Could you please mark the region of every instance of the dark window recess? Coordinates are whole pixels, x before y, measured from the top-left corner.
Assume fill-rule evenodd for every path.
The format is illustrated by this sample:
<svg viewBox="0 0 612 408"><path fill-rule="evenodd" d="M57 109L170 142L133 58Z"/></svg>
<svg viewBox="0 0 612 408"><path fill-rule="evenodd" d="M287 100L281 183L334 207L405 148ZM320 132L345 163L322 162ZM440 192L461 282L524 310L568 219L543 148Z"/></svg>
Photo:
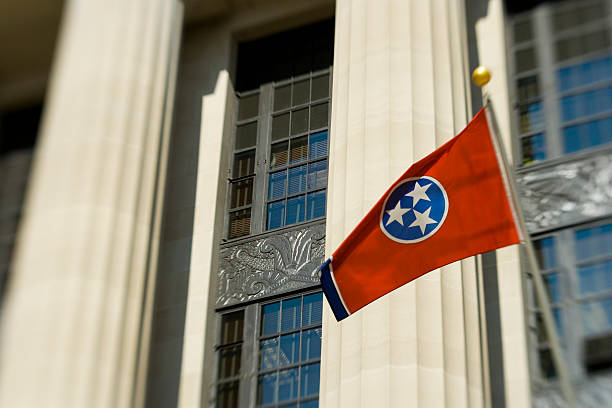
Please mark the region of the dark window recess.
<svg viewBox="0 0 612 408"><path fill-rule="evenodd" d="M607 334L585 339L583 345L583 359L587 372L593 372L610 369L612 366L612 333L607 333Z"/></svg>
<svg viewBox="0 0 612 408"><path fill-rule="evenodd" d="M236 83L236 91L241 92L257 88L262 84L294 77L327 68L332 65L333 53L334 19L321 22L254 41L239 44ZM306 85L302 92L294 93L294 102L306 96ZM285 104L292 101L287 98ZM274 108L281 108L280 105Z"/></svg>
<svg viewBox="0 0 612 408"><path fill-rule="evenodd" d="M42 112L42 104L16 110L7 111L0 113L0 156L16 150L31 149L34 147L36 140Z"/></svg>
<svg viewBox="0 0 612 408"><path fill-rule="evenodd" d="M331 99L331 67L333 60L333 44L334 22L332 19L262 39L239 44L236 83L238 107L234 132L233 158L228 197L228 238L233 239L326 216L327 160Z"/></svg>

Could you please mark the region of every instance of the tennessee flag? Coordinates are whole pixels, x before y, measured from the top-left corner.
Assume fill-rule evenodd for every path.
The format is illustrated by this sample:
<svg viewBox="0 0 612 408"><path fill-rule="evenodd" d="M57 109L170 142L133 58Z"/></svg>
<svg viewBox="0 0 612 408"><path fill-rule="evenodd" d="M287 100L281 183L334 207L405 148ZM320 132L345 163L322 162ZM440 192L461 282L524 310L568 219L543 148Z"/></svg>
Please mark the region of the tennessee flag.
<svg viewBox="0 0 612 408"><path fill-rule="evenodd" d="M432 270L464 258L520 242L520 230L496 140L492 137L485 110L481 109L461 133L421 160L415 163L391 186L334 253L321 267L321 282L323 290L337 320L341 320L382 296Z"/></svg>

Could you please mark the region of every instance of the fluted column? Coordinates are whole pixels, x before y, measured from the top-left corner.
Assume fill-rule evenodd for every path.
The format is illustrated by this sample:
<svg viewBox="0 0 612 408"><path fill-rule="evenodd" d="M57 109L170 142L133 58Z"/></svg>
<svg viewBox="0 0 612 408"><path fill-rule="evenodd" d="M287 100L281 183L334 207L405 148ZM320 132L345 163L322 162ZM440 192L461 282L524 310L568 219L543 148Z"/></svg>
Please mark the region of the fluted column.
<svg viewBox="0 0 612 408"><path fill-rule="evenodd" d="M156 258L157 239L172 94L173 70L182 18L182 5L176 0L67 0L37 151L3 316L0 352L0 407L125 407L139 404L142 387L143 363L146 359L146 337L150 316L150 297Z"/></svg>
<svg viewBox="0 0 612 408"><path fill-rule="evenodd" d="M464 17L462 2L451 0L414 1L398 0L337 0L327 227L327 252L331 253L371 207L390 184L414 162L423 157L452 137L465 126L469 117ZM483 405L477 294L474 259L469 259L448 266L424 276L370 305L338 325L327 307L324 313L322 365L320 400L322 407L477 407Z"/></svg>

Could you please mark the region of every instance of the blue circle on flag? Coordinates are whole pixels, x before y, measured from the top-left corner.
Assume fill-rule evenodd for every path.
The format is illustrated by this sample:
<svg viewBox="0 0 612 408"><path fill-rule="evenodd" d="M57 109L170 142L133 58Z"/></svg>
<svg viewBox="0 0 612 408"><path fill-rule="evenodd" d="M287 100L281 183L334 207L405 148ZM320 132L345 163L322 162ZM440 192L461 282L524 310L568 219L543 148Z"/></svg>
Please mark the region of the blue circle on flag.
<svg viewBox="0 0 612 408"><path fill-rule="evenodd" d="M380 218L380 227L385 235L396 242L405 243L414 243L422 241L430 237L436 233L444 222L448 212L449 204L447 193L441 183L432 177L424 176L403 180L389 193L383 205Z"/></svg>

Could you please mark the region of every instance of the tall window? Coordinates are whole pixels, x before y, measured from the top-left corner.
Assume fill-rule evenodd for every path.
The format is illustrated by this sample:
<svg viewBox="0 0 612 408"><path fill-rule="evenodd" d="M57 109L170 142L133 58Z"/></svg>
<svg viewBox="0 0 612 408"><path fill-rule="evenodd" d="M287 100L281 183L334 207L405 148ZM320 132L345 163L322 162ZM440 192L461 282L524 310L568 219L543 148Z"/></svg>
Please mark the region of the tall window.
<svg viewBox="0 0 612 408"><path fill-rule="evenodd" d="M288 82L274 87L274 99L272 120L271 143L268 174L268 188L266 214L266 229L272 229L324 216L325 212L327 177L327 168L330 79L329 71L324 73Z"/></svg>
<svg viewBox="0 0 612 408"><path fill-rule="evenodd" d="M303 232L322 231L321 222L325 217L328 170L328 155L334 27L333 18L318 23L265 38L239 44L235 83L237 107L234 120L231 164L228 173L227 240L221 244L221 253L231 253L232 271L237 277L229 284L241 288L242 292L217 311L221 333L216 346L217 356L216 406L220 408L258 407L269 408L318 408L322 325L322 293L318 284L310 279L296 281L291 259L314 256L311 252L292 252L291 244L275 246L272 252L260 245L263 241L288 243L295 237L309 237ZM238 301L246 291L252 291L244 302ZM239 255L247 251L252 258L242 259ZM282 264L274 261L274 257L283 258ZM259 285L270 285L260 292Z"/></svg>
<svg viewBox="0 0 612 408"><path fill-rule="evenodd" d="M255 168L259 103L259 91L240 95L237 126L236 124L232 177L230 181L230 187L229 238L234 238L250 234L251 222L253 193L255 174Z"/></svg>
<svg viewBox="0 0 612 408"><path fill-rule="evenodd" d="M318 290L310 290L298 295L294 294L268 301L262 304L251 304L237 310L223 312L220 316L221 331L216 349L218 359L216 408L234 408L252 406L268 408L318 408L321 347L322 341L322 292Z"/></svg>
<svg viewBox="0 0 612 408"><path fill-rule="evenodd" d="M333 55L333 19L271 37L239 45L238 53L237 86L238 111L234 133L233 163L231 168L227 236L230 239L251 235L319 218L325 217L328 164L328 150L331 92L331 67Z"/></svg>
<svg viewBox="0 0 612 408"><path fill-rule="evenodd" d="M259 337L259 352L257 405L263 407L292 407L313 408L318 407L321 343L322 293L320 292L266 304L262 308L262 316Z"/></svg>
<svg viewBox="0 0 612 408"><path fill-rule="evenodd" d="M610 21L610 0L586 0L547 4L525 13L513 17L509 36L512 40L511 55L515 87L516 128L518 133L518 151L524 165L598 146L612 144L612 33Z"/></svg>
<svg viewBox="0 0 612 408"><path fill-rule="evenodd" d="M599 367L612 367L612 353L602 354L600 350L591 350L598 340L612 337L612 220L608 220L559 231L537 239L534 243L548 290L554 318L560 336L561 344L575 373L586 373ZM551 378L556 375L552 358L539 307L535 301L532 288L530 292L530 309L532 313L532 327L538 353L539 371L544 378Z"/></svg>

